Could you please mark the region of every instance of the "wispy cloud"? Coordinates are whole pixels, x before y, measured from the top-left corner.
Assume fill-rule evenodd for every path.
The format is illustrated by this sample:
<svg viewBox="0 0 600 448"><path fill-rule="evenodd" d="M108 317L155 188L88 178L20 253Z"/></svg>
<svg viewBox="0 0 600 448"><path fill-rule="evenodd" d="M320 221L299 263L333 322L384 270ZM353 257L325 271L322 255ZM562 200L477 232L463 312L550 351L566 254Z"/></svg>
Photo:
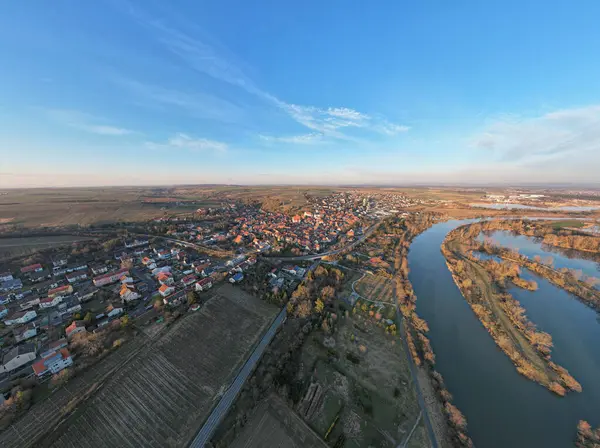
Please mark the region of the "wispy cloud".
<svg viewBox="0 0 600 448"><path fill-rule="evenodd" d="M293 136L280 136L260 135L259 138L264 141L268 142L283 143L300 144L304 144L309 145L323 142L323 135L316 133L312 133L310 134L299 135Z"/></svg>
<svg viewBox="0 0 600 448"><path fill-rule="evenodd" d="M289 103L262 89L249 77L231 57L223 56L227 51L223 48L218 49L197 31L191 30L191 27L182 26L177 28L166 24L164 20L155 20L142 11L130 8L129 11L138 23L152 30L158 41L170 52L194 70L212 78L237 87L259 98L269 105L277 107L298 123L311 130L336 139L349 140L354 139L345 132L360 129L389 136L408 131L408 127L391 123L382 118L372 116L347 107L333 107L321 108L313 106Z"/></svg>
<svg viewBox="0 0 600 448"><path fill-rule="evenodd" d="M124 88L143 101L149 101L153 106L164 107L175 107L186 111L196 117L216 120L231 123L237 123L243 120L246 113L242 108L230 102L210 94L196 92L192 93L149 84L126 78L120 77L114 79L115 83Z"/></svg>
<svg viewBox="0 0 600 448"><path fill-rule="evenodd" d="M49 109L44 112L53 120L67 126L87 132L99 135L110 136L122 136L136 133L129 129L99 123L105 120L80 111L59 109Z"/></svg>
<svg viewBox="0 0 600 448"><path fill-rule="evenodd" d="M560 110L535 117L524 118L516 116L511 116L498 119L490 123L486 128L471 139L472 146L479 149L488 151L502 160L529 161L551 160L570 155L585 160L585 155L600 154L600 106L595 105L587 107Z"/></svg>
<svg viewBox="0 0 600 448"><path fill-rule="evenodd" d="M163 143L149 142L144 143L146 148L154 150L174 150L179 149L193 151L215 151L222 152L228 150L228 145L225 143L204 138L195 138L183 133L178 133Z"/></svg>

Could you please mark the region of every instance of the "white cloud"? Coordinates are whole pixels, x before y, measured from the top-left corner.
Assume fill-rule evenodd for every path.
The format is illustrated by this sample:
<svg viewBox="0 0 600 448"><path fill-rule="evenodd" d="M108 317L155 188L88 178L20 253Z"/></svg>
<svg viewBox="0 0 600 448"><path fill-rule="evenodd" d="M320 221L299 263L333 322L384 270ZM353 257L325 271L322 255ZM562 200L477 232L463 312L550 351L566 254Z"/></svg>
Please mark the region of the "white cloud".
<svg viewBox="0 0 600 448"><path fill-rule="evenodd" d="M294 104L283 101L272 94L260 88L256 84L240 67L242 63L234 61L234 56L224 57L229 52L224 48L216 48L215 44L208 43L206 36L200 36L201 32L193 29L190 25L177 28L165 24L164 17L160 21L148 17L145 13L139 10L130 9L129 11L138 22L156 33L156 38L164 47L194 70L215 79L242 89L248 93L257 97L271 106L275 106L283 111L298 123L313 131L324 134L330 137L345 140L354 140L351 136L344 134L343 130L360 128L385 135L392 135L409 130L406 126L392 124L381 118L373 117L353 109L345 107L335 107L321 108Z"/></svg>
<svg viewBox="0 0 600 448"><path fill-rule="evenodd" d="M600 154L600 106L590 106L586 107L560 110L535 117L524 118L511 116L494 121L471 139L472 146L479 149L489 151L499 159L526 162L552 162L566 157L577 158L585 163L586 158Z"/></svg>
<svg viewBox="0 0 600 448"><path fill-rule="evenodd" d="M89 114L80 111L59 109L51 109L44 112L53 120L67 126L87 132L99 135L110 136L120 136L134 134L134 131L124 128L97 123L104 120Z"/></svg>
<svg viewBox="0 0 600 448"><path fill-rule="evenodd" d="M195 138L183 133L179 133L168 139L166 143L146 142L145 145L148 149L158 150L171 149L180 149L194 151L206 151L211 150L221 152L228 150L228 145L222 142L217 141L204 138Z"/></svg>
<svg viewBox="0 0 600 448"><path fill-rule="evenodd" d="M299 135L293 136L279 136L261 135L259 136L261 140L269 142L285 143L300 144L313 144L318 143L323 141L323 135L316 133L312 133L310 134Z"/></svg>

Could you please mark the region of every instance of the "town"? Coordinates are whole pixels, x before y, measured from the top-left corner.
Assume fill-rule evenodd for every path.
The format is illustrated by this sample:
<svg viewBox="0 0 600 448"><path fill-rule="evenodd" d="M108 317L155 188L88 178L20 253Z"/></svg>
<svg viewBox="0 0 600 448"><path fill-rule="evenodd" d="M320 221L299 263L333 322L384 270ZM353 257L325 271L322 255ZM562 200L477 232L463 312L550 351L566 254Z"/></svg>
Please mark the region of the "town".
<svg viewBox="0 0 600 448"><path fill-rule="evenodd" d="M130 323L161 322L165 317L199 309L205 293L216 284L227 282L235 285L243 282L245 273L253 269L258 257L294 256L323 253L356 241L364 235L364 231L384 216L421 203L397 194L368 194L351 192L334 194L321 198L307 197L305 207L292 214L263 209L260 204L232 202L218 208L198 209L192 216L159 218L143 223L134 223L128 228L102 226L94 239L74 244L69 248L50 249L7 263L0 277L0 308L2 352L0 366L0 384L4 392L0 399L9 399L15 380L35 376L41 383L59 383L91 363L89 357L77 356L92 335L114 333L107 341L125 340ZM280 298L285 290L291 293L311 263L298 261L261 270L261 292Z"/></svg>

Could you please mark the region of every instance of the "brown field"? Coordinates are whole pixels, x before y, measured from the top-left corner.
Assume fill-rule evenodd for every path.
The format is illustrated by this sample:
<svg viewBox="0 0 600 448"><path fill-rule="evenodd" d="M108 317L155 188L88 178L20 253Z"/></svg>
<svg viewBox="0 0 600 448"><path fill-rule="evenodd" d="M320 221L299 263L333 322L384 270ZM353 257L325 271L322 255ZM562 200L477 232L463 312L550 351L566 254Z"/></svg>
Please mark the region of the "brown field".
<svg viewBox="0 0 600 448"><path fill-rule="evenodd" d="M246 425L241 433L231 445L232 448L294 447L303 448L325 448L329 446L318 437L304 422L300 417L278 398L274 396L270 396L255 408L252 419Z"/></svg>
<svg viewBox="0 0 600 448"><path fill-rule="evenodd" d="M195 434L215 403L220 393L233 377L278 310L228 284L214 292L215 296L208 301L200 311L186 315L155 340L140 335L85 373L77 377L48 399L35 406L11 428L0 434L0 447L56 446L61 447L105 447L128 446L163 447L186 445ZM61 421L61 412L73 397L80 397L94 384L101 387L88 400L78 406L72 414ZM129 357L129 362L106 378L102 376Z"/></svg>
<svg viewBox="0 0 600 448"><path fill-rule="evenodd" d="M91 388L96 387L104 381L106 377L119 368L129 359L136 354L148 344L149 339L139 334L133 340L106 357L88 371L77 376L53 394L48 398L33 405L22 418L15 422L7 429L0 433L0 446L4 448L16 448L37 446L40 438L60 421L69 403L76 397L82 396Z"/></svg>
<svg viewBox="0 0 600 448"><path fill-rule="evenodd" d="M138 357L108 381L104 387L75 414L65 427L64 432L48 446L65 447L110 447L121 446L174 447L185 446L193 437L217 400L224 387L230 382L275 314L276 309L232 286L226 285L198 312L187 316L180 321L164 336L154 343L151 349Z"/></svg>
<svg viewBox="0 0 600 448"><path fill-rule="evenodd" d="M389 303L394 303L394 296L393 281L380 275L366 275L355 284L355 289L358 294L367 299L373 301L377 301Z"/></svg>
<svg viewBox="0 0 600 448"><path fill-rule="evenodd" d="M0 238L0 258L7 258L27 255L42 249L46 249L69 245L75 242L89 240L89 237L81 237L69 235L60 235L56 236L43 236L16 238Z"/></svg>

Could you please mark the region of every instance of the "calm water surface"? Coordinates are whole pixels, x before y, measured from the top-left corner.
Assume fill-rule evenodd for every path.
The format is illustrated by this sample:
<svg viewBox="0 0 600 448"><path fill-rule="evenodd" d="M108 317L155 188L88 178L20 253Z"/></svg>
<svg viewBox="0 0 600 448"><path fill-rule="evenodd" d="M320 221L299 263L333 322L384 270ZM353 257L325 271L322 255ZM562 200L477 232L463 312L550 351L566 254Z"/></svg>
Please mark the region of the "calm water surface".
<svg viewBox="0 0 600 448"><path fill-rule="evenodd" d="M451 221L435 225L414 240L409 253L410 278L417 296L417 311L429 323L431 343L436 354L436 368L444 377L456 404L467 417L470 435L478 448L532 447L549 448L572 447L578 420L586 419L595 426L600 425L600 328L594 312L542 279L536 279L541 288L536 292L514 291L533 322L553 336L555 343L553 358L571 372L583 386L583 393L560 398L518 374L507 356L501 352L473 313L455 285L440 251L440 246L447 233L454 228L470 221Z"/></svg>

